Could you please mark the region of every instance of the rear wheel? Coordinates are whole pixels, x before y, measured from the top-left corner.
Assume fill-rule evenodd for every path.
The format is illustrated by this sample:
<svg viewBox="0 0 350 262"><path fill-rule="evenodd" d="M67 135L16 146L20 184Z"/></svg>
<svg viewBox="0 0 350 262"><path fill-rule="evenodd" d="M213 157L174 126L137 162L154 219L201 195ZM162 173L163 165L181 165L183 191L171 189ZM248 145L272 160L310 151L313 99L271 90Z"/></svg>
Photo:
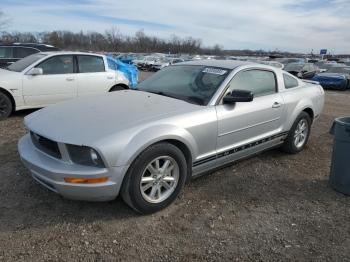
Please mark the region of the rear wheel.
<svg viewBox="0 0 350 262"><path fill-rule="evenodd" d="M159 143L150 147L140 154L131 166L124 180L122 191L122 196L125 202L139 213L147 214L156 212L171 204L179 194L185 183L187 174L187 164L184 156L180 149L173 145L168 143Z"/></svg>
<svg viewBox="0 0 350 262"><path fill-rule="evenodd" d="M304 112L302 112L297 118L292 127L282 147L282 150L288 153L294 154L298 153L304 149L308 141L308 140L310 133L311 123L311 119L308 113Z"/></svg>
<svg viewBox="0 0 350 262"><path fill-rule="evenodd" d="M0 120L2 120L6 118L11 115L12 109L12 103L9 97L5 94L1 92L0 93Z"/></svg>

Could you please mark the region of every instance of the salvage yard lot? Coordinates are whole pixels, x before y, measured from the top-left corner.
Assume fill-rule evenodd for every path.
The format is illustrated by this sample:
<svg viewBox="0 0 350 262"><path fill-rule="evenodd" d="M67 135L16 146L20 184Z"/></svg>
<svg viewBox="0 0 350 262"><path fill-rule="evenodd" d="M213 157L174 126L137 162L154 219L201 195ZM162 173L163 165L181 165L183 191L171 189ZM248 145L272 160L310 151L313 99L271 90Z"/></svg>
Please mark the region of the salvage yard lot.
<svg viewBox="0 0 350 262"><path fill-rule="evenodd" d="M204 260L315 260L327 260L331 261L348 260L350 256L350 198L335 192L328 185L332 140L329 130L334 118L339 116L350 115L350 92L327 91L325 110L319 121L314 124L309 143L306 150L297 155L288 155L277 150L273 150L243 161L192 181L186 186L184 192L176 202L161 212L148 216L137 215L119 199L106 203L89 203L66 200L42 187L32 180L27 170L22 165L17 153L17 141L25 132L23 125L23 117L33 111L18 112L0 124L0 261L55 260L67 261L72 260L132 260L141 259L145 261ZM147 77L144 72L141 78Z"/></svg>

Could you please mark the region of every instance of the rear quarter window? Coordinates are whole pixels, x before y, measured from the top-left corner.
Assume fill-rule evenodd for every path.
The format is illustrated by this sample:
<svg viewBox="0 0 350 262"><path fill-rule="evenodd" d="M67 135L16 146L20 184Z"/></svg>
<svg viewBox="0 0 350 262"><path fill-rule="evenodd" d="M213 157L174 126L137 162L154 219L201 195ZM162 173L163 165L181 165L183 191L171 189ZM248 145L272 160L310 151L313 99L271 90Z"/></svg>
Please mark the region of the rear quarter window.
<svg viewBox="0 0 350 262"><path fill-rule="evenodd" d="M297 87L299 85L297 80L293 77L287 74L283 74L285 88L288 89Z"/></svg>

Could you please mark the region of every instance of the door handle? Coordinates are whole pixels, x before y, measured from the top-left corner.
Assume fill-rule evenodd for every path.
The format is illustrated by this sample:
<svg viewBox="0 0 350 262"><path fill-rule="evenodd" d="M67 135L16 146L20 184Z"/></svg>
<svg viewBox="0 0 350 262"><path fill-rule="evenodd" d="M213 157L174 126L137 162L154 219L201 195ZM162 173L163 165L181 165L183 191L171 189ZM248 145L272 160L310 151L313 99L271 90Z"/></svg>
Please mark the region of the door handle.
<svg viewBox="0 0 350 262"><path fill-rule="evenodd" d="M74 81L76 79L73 77L68 77L67 76L66 81Z"/></svg>
<svg viewBox="0 0 350 262"><path fill-rule="evenodd" d="M275 103L272 105L272 108L278 108L282 106L282 103L277 102L273 102Z"/></svg>
<svg viewBox="0 0 350 262"><path fill-rule="evenodd" d="M107 76L107 79L114 79L114 77L112 76Z"/></svg>

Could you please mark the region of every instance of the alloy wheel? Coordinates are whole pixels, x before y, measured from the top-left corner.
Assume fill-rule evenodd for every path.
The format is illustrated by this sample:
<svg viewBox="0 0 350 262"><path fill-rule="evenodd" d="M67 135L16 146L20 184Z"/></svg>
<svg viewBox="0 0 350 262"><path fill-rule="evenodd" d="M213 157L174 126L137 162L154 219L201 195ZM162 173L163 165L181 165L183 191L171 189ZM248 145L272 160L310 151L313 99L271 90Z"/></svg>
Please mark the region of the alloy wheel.
<svg viewBox="0 0 350 262"><path fill-rule="evenodd" d="M177 186L180 177L179 170L179 165L172 157L168 156L162 156L154 159L147 165L143 172L140 183L140 188L142 196L147 202L152 203L158 203L162 202L168 198L175 190Z"/></svg>
<svg viewBox="0 0 350 262"><path fill-rule="evenodd" d="M294 135L294 144L298 149L304 146L305 143L308 135L309 129L308 123L305 119L301 119L297 125L296 128Z"/></svg>

